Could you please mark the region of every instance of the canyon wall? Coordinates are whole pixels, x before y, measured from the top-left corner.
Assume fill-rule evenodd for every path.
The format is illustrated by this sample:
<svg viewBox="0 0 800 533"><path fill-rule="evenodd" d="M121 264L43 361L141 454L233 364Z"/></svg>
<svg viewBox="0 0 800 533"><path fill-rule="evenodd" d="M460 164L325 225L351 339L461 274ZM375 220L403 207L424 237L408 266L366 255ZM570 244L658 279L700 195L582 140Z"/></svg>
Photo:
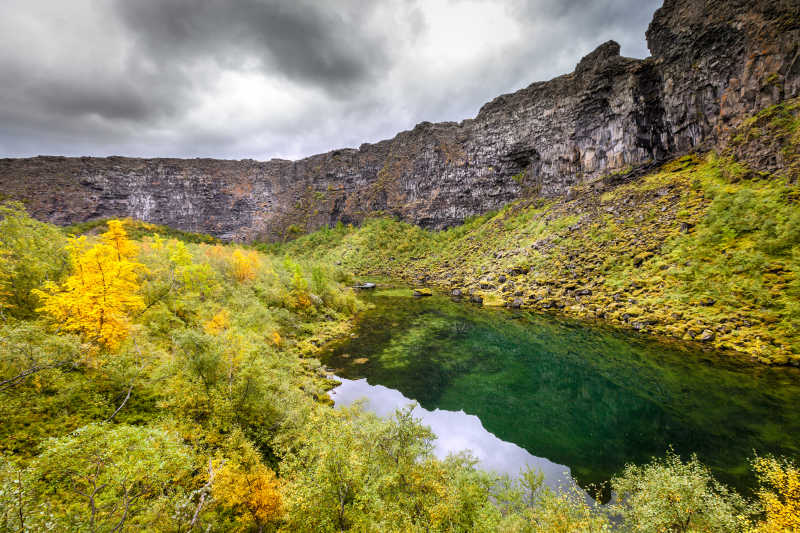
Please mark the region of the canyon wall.
<svg viewBox="0 0 800 533"><path fill-rule="evenodd" d="M26 159L0 159L0 199L21 199L35 216L61 225L104 217L127 216L232 240L282 239L340 221L357 223L369 215L384 213L433 229L459 224L466 217L495 209L521 196L533 194L552 196L567 194L571 187L694 150L704 150L725 142L730 131L747 115L800 93L800 0L747 1L739 0L667 0L652 21L646 35L652 56L643 60L620 57L618 44L610 40L580 61L574 72L497 98L484 105L476 117L457 123L422 123L392 139L313 156L298 161L274 160L263 162L248 160L35 157Z"/></svg>

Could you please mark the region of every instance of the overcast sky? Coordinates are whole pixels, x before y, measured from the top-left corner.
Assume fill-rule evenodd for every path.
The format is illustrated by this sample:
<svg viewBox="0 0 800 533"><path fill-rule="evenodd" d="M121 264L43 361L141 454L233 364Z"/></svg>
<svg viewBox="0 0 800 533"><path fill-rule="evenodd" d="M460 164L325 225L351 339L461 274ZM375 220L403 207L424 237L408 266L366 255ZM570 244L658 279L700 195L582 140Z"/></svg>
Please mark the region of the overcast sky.
<svg viewBox="0 0 800 533"><path fill-rule="evenodd" d="M353 147L391 137L421 121L463 120L474 116L482 104L498 95L571 71L581 57L610 38L620 42L623 56L647 57L644 32L660 0L67 0L1 0L0 5L0 158L43 154L202 157L268 159L274 157L294 159L340 147Z"/></svg>

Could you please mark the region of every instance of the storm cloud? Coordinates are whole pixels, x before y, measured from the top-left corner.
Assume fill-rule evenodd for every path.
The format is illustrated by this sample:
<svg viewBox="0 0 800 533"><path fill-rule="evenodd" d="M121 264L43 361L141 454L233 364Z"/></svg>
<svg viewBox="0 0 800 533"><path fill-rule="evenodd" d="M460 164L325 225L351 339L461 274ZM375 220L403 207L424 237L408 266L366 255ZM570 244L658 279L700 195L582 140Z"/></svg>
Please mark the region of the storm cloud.
<svg viewBox="0 0 800 533"><path fill-rule="evenodd" d="M619 41L625 56L647 57L644 32L660 0L403 0L379 2L364 0L86 0L7 0L0 7L0 157L20 157L40 154L255 158L294 158L389 137L422 121L460 120L474 116L482 104L498 95L571 71L580 58L608 38Z"/></svg>

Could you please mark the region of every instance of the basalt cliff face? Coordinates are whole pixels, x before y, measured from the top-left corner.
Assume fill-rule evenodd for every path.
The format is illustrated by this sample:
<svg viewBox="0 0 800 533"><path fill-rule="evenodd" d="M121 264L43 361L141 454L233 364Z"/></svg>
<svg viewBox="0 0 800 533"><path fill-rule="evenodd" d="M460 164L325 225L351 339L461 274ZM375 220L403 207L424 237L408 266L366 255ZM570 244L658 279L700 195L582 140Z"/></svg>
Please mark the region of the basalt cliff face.
<svg viewBox="0 0 800 533"><path fill-rule="evenodd" d="M0 160L0 195L24 201L34 216L63 225L102 217L127 216L232 240L281 239L339 221L356 223L375 213L389 214L429 228L442 228L459 223L466 217L494 209L526 194L553 196L569 194L571 187L617 172L626 172L679 154L724 144L733 128L749 113L800 94L800 0L668 0L656 13L646 35L652 56L643 60L620 57L618 44L609 41L581 60L574 72L497 98L483 106L475 118L456 123L423 123L388 140L354 149L342 149L296 161L272 160L266 162L199 159L72 158L50 157ZM780 154L751 154L746 151L740 155L756 168L781 168Z"/></svg>

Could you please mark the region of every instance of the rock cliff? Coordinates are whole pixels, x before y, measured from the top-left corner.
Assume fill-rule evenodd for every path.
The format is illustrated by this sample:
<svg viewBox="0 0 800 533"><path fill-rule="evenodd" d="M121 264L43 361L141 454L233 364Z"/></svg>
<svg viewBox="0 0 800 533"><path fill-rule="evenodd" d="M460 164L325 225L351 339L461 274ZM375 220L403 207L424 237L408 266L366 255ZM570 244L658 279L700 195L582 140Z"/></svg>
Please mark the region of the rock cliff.
<svg viewBox="0 0 800 533"><path fill-rule="evenodd" d="M528 194L552 196L567 194L573 186L692 151L724 144L741 119L755 111L800 93L800 0L666 0L646 32L652 56L643 60L620 57L618 44L610 40L582 59L574 72L497 98L484 105L476 117L457 123L422 123L392 139L351 149L342 149L296 161L256 161L44 157L0 160L0 192L3 197L23 200L34 216L63 225L102 217L127 216L232 240L281 239L339 221L357 223L370 214L385 213L430 228L444 228ZM775 159L764 162L773 169L781 163Z"/></svg>

